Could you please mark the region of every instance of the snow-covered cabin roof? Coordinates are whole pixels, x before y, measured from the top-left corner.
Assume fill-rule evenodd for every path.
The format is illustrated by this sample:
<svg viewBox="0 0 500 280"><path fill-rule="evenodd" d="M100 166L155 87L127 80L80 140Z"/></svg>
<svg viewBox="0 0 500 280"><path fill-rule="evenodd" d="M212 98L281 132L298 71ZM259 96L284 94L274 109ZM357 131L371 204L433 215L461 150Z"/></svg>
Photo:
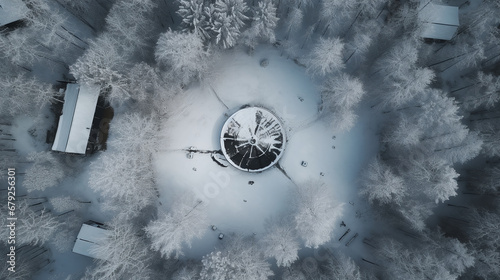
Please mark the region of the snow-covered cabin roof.
<svg viewBox="0 0 500 280"><path fill-rule="evenodd" d="M86 224L82 224L82 226L76 240L72 251L75 253L94 258L97 258L95 254L92 253L92 249L99 245L106 238L108 231L105 229L90 225Z"/></svg>
<svg viewBox="0 0 500 280"><path fill-rule="evenodd" d="M28 11L28 9L24 3L20 0L0 0L0 27L19 20L23 19Z"/></svg>
<svg viewBox="0 0 500 280"><path fill-rule="evenodd" d="M95 112L100 91L100 87L96 85L78 84L68 84L65 93L64 99L63 112L59 120L58 127L53 145L51 150L72 153L85 154Z"/></svg>
<svg viewBox="0 0 500 280"><path fill-rule="evenodd" d="M433 4L431 3L423 8L419 13L419 19L422 25L421 33L421 37L433 39L448 40L452 39L459 26L458 7L449 6Z"/></svg>

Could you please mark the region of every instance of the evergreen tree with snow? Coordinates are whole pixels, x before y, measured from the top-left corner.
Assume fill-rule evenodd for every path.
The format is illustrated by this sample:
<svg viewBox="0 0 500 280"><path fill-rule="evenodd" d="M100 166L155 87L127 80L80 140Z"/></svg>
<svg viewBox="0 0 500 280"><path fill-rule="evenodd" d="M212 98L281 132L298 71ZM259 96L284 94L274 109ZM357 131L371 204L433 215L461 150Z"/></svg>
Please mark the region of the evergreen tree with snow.
<svg viewBox="0 0 500 280"><path fill-rule="evenodd" d="M363 188L361 189L360 194L367 195L370 202L378 202L382 204L392 203L401 204L403 198L407 193L404 179L394 173L391 168L378 158L375 158L369 165L367 169L363 174L361 183Z"/></svg>
<svg viewBox="0 0 500 280"><path fill-rule="evenodd" d="M208 30L211 32L216 44L225 49L230 48L236 45L240 36L242 29L249 18L246 14L248 10L248 6L244 0L216 0L215 3L206 8L205 11L209 18Z"/></svg>
<svg viewBox="0 0 500 280"><path fill-rule="evenodd" d="M252 9L253 14L251 26L242 34L243 40L246 44L252 48L254 48L260 41L272 43L275 43L276 40L275 35L275 29L277 25L279 19L276 15L276 8L271 0L262 0L258 2L257 6Z"/></svg>
<svg viewBox="0 0 500 280"><path fill-rule="evenodd" d="M187 33L192 31L204 40L210 39L210 35L207 31L207 23L208 25L207 16L208 16L205 12L205 5L206 1L202 0L179 0L179 8L177 13L182 19L183 32Z"/></svg>
<svg viewBox="0 0 500 280"><path fill-rule="evenodd" d="M349 130L354 124L357 117L354 111L355 106L360 102L365 93L363 86L359 79L350 76L343 73L338 75L332 76L326 80L321 88L322 98L321 111L321 115L325 118L327 122L334 130L341 131Z"/></svg>

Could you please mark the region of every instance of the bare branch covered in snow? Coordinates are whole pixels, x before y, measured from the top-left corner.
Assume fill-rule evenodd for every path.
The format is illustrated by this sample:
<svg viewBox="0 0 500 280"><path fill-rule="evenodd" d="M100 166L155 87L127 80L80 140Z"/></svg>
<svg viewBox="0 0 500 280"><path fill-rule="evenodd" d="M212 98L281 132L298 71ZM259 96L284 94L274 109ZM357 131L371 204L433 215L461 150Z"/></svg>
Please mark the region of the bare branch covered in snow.
<svg viewBox="0 0 500 280"><path fill-rule="evenodd" d="M278 266L282 266L289 267L292 263L298 259L298 250L300 249L295 230L293 226L293 220L288 217L281 217L270 219L266 222L266 233L261 240L265 256L275 258Z"/></svg>
<svg viewBox="0 0 500 280"><path fill-rule="evenodd" d="M101 154L99 158L90 164L89 185L94 191L99 192L108 199L108 207L115 208L123 215L128 214L135 216L139 214L140 210L151 204L155 201L157 194L154 184L153 177L153 171L151 165L150 156L138 155L122 151L112 153L108 152ZM128 205L123 210L121 205Z"/></svg>
<svg viewBox="0 0 500 280"><path fill-rule="evenodd" d="M56 157L52 153L47 151L48 152L44 152L32 153L26 158L33 163L30 168L28 168L24 177L23 184L29 191L40 190L44 190L49 187L52 187L56 185L63 179L65 174L64 167Z"/></svg>
<svg viewBox="0 0 500 280"><path fill-rule="evenodd" d="M193 238L200 238L209 226L206 213L204 210L204 205L202 201L196 201L191 194L184 194L173 204L169 213L160 214L159 218L149 223L144 230L151 241L151 248L156 251L159 251L162 257L169 258L171 257L178 258L182 255L182 248L185 244L189 247Z"/></svg>
<svg viewBox="0 0 500 280"><path fill-rule="evenodd" d="M30 77L23 74L18 74L14 76L5 74L0 76L0 96L2 100L0 107L0 115L9 116L25 115L36 116L44 106L56 101L56 92L51 85L43 82L34 77Z"/></svg>
<svg viewBox="0 0 500 280"><path fill-rule="evenodd" d="M298 236L302 238L305 242L306 247L318 248L321 245L327 242L332 238L331 234L338 220L343 212L343 204L338 204L334 201L331 189L325 184L319 181L310 180L301 184L295 192L293 203L294 207L294 213L293 215Z"/></svg>
<svg viewBox="0 0 500 280"><path fill-rule="evenodd" d="M86 279L106 279L110 280L115 279L150 279L152 272L151 267L153 256L150 252L144 238L133 226L122 220L116 219L109 224L109 229L105 238L100 242L98 246L94 246L91 250L99 258L96 259L97 265L91 270L87 271L86 275Z"/></svg>
<svg viewBox="0 0 500 280"><path fill-rule="evenodd" d="M243 279L252 280L264 280L273 275L269 263L265 261L261 251L254 244L255 240L237 235L232 235L227 237L228 241L223 250L219 251L215 251L203 257L202 262L203 266L200 275L202 280L211 280L215 279L220 280Z"/></svg>
<svg viewBox="0 0 500 280"><path fill-rule="evenodd" d="M182 82L187 83L192 78L200 79L207 70L208 66L210 53L205 48L202 39L195 33L180 33L169 30L161 35L156 45L155 54L156 61L161 64L171 67L174 76L176 76L180 78Z"/></svg>
<svg viewBox="0 0 500 280"><path fill-rule="evenodd" d="M61 231L64 224L60 222L48 211L44 208L41 210L37 211L29 205L28 200L25 199L16 201L16 207L15 212L17 220L15 229L16 231L16 245L42 245L52 240L56 231ZM3 208L0 217L4 225L8 225L7 216L8 210ZM0 231L3 236L9 236L8 229L10 228L3 226ZM8 204L4 204L6 208Z"/></svg>

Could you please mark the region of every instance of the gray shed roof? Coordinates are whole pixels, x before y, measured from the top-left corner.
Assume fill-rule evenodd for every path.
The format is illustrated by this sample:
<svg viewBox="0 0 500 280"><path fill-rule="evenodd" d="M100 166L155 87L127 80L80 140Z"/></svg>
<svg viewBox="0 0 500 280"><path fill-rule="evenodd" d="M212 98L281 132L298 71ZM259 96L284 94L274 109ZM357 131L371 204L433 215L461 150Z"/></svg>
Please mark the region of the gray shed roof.
<svg viewBox="0 0 500 280"><path fill-rule="evenodd" d="M72 153L85 154L98 99L100 91L100 87L96 85L78 84L68 84L66 90L64 100L63 113L60 117L58 127L53 145L51 150Z"/></svg>
<svg viewBox="0 0 500 280"><path fill-rule="evenodd" d="M445 40L449 40L452 39L459 26L458 7L441 5L433 4L431 3L423 8L419 13L418 17L421 23L421 37L426 38Z"/></svg>
<svg viewBox="0 0 500 280"><path fill-rule="evenodd" d="M90 225L86 224L82 224L82 226L76 240L72 251L75 253L94 258L98 258L97 257L92 250L101 244L102 244L108 233L109 232L105 229Z"/></svg>
<svg viewBox="0 0 500 280"><path fill-rule="evenodd" d="M28 11L28 9L24 3L20 0L0 0L0 27L19 20L23 19Z"/></svg>

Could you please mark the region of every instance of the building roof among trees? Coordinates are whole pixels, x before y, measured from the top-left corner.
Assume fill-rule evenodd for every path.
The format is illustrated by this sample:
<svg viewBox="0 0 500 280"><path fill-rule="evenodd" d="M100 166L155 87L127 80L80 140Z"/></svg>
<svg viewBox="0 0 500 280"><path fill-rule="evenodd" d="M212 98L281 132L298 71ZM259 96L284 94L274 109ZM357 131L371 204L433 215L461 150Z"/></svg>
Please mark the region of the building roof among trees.
<svg viewBox="0 0 500 280"><path fill-rule="evenodd" d="M101 243L106 238L108 230L95 226L86 224L82 224L82 226L76 240L72 251L75 253L94 258L97 258L92 249Z"/></svg>
<svg viewBox="0 0 500 280"><path fill-rule="evenodd" d="M60 117L58 127L53 145L51 150L70 153L85 154L94 116L100 91L100 87L96 85L78 84L68 84L66 90L64 100L63 112Z"/></svg>
<svg viewBox="0 0 500 280"><path fill-rule="evenodd" d="M238 111L231 116L224 125L221 134L221 143L222 151L227 160L235 167L243 171L256 172L263 171L278 162L284 149L286 138L284 128L279 119L272 113L266 109L255 107L248 107Z"/></svg>
<svg viewBox="0 0 500 280"><path fill-rule="evenodd" d="M433 4L431 3L423 8L419 13L419 19L422 25L421 37L426 38L445 40L449 40L452 39L459 25L458 7L449 6Z"/></svg>
<svg viewBox="0 0 500 280"><path fill-rule="evenodd" d="M28 9L24 3L20 0L0 0L0 27L19 20L23 19Z"/></svg>

